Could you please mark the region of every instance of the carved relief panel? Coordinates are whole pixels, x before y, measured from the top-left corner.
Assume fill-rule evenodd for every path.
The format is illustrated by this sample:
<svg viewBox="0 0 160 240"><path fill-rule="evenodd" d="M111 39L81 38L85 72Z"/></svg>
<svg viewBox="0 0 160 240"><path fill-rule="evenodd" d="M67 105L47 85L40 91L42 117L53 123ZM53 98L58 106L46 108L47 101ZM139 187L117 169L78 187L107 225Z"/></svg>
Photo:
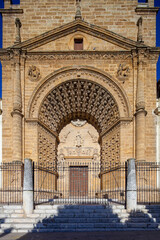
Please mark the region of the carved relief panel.
<svg viewBox="0 0 160 240"><path fill-rule="evenodd" d="M99 135L97 131L92 125L87 123L87 121L81 120L77 120L73 121L61 130L60 135L59 134L60 143L58 146L58 161L59 163L67 158L68 159L83 159L84 162L85 160L86 159L91 159L94 161L100 161L100 146L98 142Z"/></svg>

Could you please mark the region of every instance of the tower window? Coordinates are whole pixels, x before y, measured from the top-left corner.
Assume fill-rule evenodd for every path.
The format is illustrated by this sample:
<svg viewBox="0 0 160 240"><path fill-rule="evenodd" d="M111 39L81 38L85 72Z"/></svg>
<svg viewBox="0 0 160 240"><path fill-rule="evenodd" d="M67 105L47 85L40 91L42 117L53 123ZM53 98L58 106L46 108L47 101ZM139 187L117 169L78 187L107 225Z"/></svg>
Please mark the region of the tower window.
<svg viewBox="0 0 160 240"><path fill-rule="evenodd" d="M83 50L83 38L75 38L74 41L74 50Z"/></svg>

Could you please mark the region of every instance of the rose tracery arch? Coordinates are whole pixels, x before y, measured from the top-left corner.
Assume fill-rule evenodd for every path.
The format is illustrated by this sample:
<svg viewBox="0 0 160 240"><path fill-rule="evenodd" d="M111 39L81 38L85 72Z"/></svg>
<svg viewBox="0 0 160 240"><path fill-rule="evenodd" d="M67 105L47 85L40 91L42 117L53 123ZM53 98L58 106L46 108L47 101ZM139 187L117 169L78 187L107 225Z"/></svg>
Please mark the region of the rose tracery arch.
<svg viewBox="0 0 160 240"><path fill-rule="evenodd" d="M49 128L54 132L58 132L69 122L73 119L80 118L85 119L97 128L100 133L104 131L114 124L120 117L119 110L115 100L111 94L105 89L97 83L85 80L79 79L75 79L77 80L68 81L61 84L55 88L46 96L41 105L39 113L39 120L45 124Z"/></svg>

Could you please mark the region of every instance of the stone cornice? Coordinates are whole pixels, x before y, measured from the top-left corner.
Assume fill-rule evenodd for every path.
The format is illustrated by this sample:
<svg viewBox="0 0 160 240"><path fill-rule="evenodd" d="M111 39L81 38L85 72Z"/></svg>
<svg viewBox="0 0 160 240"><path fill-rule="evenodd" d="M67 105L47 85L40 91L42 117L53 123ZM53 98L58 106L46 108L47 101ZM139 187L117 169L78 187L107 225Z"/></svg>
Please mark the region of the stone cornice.
<svg viewBox="0 0 160 240"><path fill-rule="evenodd" d="M45 33L28 40L18 44L14 44L13 48L18 48L31 50L50 42L78 31L89 34L90 35L109 42L113 44L117 45L125 49L129 50L136 47L141 46L146 46L143 44L124 37L120 35L100 27L86 22L82 20L78 19L77 20L61 26Z"/></svg>
<svg viewBox="0 0 160 240"><path fill-rule="evenodd" d="M100 134L100 138L101 138L107 133L120 124L126 123L130 123L133 119L132 117L127 117L125 118L121 118L117 121L111 126L103 132Z"/></svg>
<svg viewBox="0 0 160 240"><path fill-rule="evenodd" d="M134 57L138 57L137 56L138 53L142 53L143 56L151 60L153 60L157 61L160 53L160 47L138 47L129 51L125 50L119 51L84 51L86 50L78 51L73 51L75 50L67 51L29 51L18 49L11 49L13 48L7 49L0 49L0 60L3 61L8 61L12 59L17 56L17 55L22 57L20 58L25 58L25 60L69 60L82 59L103 60L108 60L113 59L118 60L122 60L126 61Z"/></svg>
<svg viewBox="0 0 160 240"><path fill-rule="evenodd" d="M158 13L159 9L158 7L136 7L135 12L136 12L140 14L153 14Z"/></svg>
<svg viewBox="0 0 160 240"><path fill-rule="evenodd" d="M23 9L0 9L0 13L3 14L23 14Z"/></svg>
<svg viewBox="0 0 160 240"><path fill-rule="evenodd" d="M49 128L43 123L38 119L34 118L25 118L25 122L34 123L36 123L40 125L40 126L44 128L50 133L55 136L55 138L59 139L58 138L58 134L57 133L53 131Z"/></svg>

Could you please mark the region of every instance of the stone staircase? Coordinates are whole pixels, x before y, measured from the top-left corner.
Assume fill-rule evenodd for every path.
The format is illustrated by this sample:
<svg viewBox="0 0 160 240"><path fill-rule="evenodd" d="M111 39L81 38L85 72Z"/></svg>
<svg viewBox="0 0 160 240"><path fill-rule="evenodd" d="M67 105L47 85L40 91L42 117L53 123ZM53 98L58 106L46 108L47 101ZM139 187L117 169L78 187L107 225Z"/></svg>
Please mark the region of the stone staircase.
<svg viewBox="0 0 160 240"><path fill-rule="evenodd" d="M23 211L22 206L0 206L0 226L1 224L0 232L44 232L85 231L104 231L127 230L160 230L160 206L138 206L137 211L131 212L127 212L124 208L124 206L118 205L109 204L107 205L41 205L37 206L33 213L29 215L25 216Z"/></svg>

